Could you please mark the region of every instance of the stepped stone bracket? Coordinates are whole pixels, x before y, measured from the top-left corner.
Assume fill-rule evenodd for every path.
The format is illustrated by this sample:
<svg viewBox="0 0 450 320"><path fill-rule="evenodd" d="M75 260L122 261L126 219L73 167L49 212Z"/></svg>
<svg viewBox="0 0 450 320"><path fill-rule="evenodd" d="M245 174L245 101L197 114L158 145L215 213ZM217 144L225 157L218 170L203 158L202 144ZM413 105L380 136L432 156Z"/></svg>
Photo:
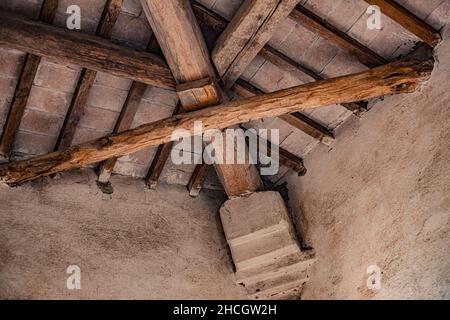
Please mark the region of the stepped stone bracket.
<svg viewBox="0 0 450 320"><path fill-rule="evenodd" d="M299 298L303 285L308 281L308 271L315 260L313 250L303 251L299 247L296 235L285 204L279 193L270 191L254 193L247 197L242 197L231 199L225 202L220 211L220 215L226 237L236 269L236 280L238 284L244 286L250 298L257 299L294 299Z"/></svg>

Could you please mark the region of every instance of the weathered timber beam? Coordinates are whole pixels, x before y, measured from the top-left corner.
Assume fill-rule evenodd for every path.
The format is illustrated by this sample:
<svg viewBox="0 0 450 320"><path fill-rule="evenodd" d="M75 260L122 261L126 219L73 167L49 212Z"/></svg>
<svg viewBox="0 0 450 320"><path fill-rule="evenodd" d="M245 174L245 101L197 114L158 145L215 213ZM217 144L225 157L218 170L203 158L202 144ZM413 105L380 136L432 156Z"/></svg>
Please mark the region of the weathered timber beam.
<svg viewBox="0 0 450 320"><path fill-rule="evenodd" d="M196 165L195 169L191 176L187 186L187 188L191 197L198 197L209 172L211 165L205 164L207 163L203 163L201 164Z"/></svg>
<svg viewBox="0 0 450 320"><path fill-rule="evenodd" d="M0 166L0 180L12 186L41 177L72 169L78 168L99 162L112 157L120 157L152 146L156 146L171 141L174 130L185 129L187 135L194 135L194 122L202 121L204 130L213 129L224 129L238 124L265 118L273 117L331 104L364 100L387 95L413 92L425 81L430 77L433 67L434 61L430 60L423 62L407 60L393 63L356 74L320 81L254 97L231 102L225 104L171 117L117 134L111 135L60 151L36 157L26 160L9 163Z"/></svg>
<svg viewBox="0 0 450 320"><path fill-rule="evenodd" d="M434 47L438 44L441 39L439 32L422 20L402 6L398 4L392 0L366 0L366 2L372 5L377 5L385 15L389 17L422 40L430 46Z"/></svg>
<svg viewBox="0 0 450 320"><path fill-rule="evenodd" d="M175 82L164 60L153 54L127 48L110 42L99 37L52 26L44 23L27 19L4 11L0 11L0 45L12 48L60 62L75 64L91 70L104 72L159 87L168 88L175 88Z"/></svg>
<svg viewBox="0 0 450 320"><path fill-rule="evenodd" d="M323 78L312 70L307 67L302 65L270 46L266 44L260 51L259 55L281 69L291 74L304 83L310 82L316 80L323 80ZM193 8L196 15L200 22L204 25L212 29L218 33L223 32L228 25L228 21L224 18L195 1L192 1ZM362 111L364 111L365 104L361 102L353 102L351 103L342 104L343 107L356 114L358 114Z"/></svg>
<svg viewBox="0 0 450 320"><path fill-rule="evenodd" d="M37 72L41 59L38 55L27 54L25 58L23 67L19 79L5 123L0 140L0 155L9 159L11 154L14 140L22 119L28 100L35 76ZM42 5L39 17L39 20L48 23L52 23L54 19L58 4L58 0L45 0Z"/></svg>
<svg viewBox="0 0 450 320"><path fill-rule="evenodd" d="M316 139L329 146L334 140L334 134L325 127L304 115L298 112L295 113L283 115L279 117L279 118ZM265 93L263 91L255 87L249 83L242 80L238 80L232 88L233 92L244 98L247 98L263 94Z"/></svg>
<svg viewBox="0 0 450 320"><path fill-rule="evenodd" d="M203 187L205 181L209 172L211 165L203 163L196 166L194 171L187 186L190 196L195 197L199 195L200 191ZM280 164L281 164L297 172L299 176L305 175L307 171L305 167L302 159L282 148L278 147L279 158ZM271 143L264 139L256 135L258 146L258 151L261 143L265 144L267 146L268 156L271 156L273 147ZM239 127L245 132L249 130L242 126Z"/></svg>
<svg viewBox="0 0 450 320"><path fill-rule="evenodd" d="M208 49L196 19L190 2L186 0L141 0L146 16L155 35L168 64L177 83L177 89L183 109L187 112L216 105L221 102L226 101L227 97L218 85L216 71L213 66ZM251 164L237 165L220 164L215 167L225 191L229 197L237 196L256 191L263 185L257 168Z"/></svg>
<svg viewBox="0 0 450 320"><path fill-rule="evenodd" d="M57 141L55 146L55 150L65 149L71 145L76 132L76 129L81 118L91 90L97 75L97 71L86 69L82 69L78 82L62 127ZM110 38L114 26L118 18L122 6L123 0L107 0L99 23L96 31L96 35L103 38Z"/></svg>
<svg viewBox="0 0 450 320"><path fill-rule="evenodd" d="M291 12L290 17L293 20L307 28L317 33L324 38L335 43L343 49L348 51L358 57L361 62L370 68L387 63L387 60L346 34L347 33L341 31L301 5L297 5L296 9Z"/></svg>
<svg viewBox="0 0 450 320"><path fill-rule="evenodd" d="M245 69L256 56L263 47L270 39L278 26L289 14L300 0L261 0L257 1L249 0L244 0L231 21L219 37L211 54L212 59L227 91L241 75Z"/></svg>

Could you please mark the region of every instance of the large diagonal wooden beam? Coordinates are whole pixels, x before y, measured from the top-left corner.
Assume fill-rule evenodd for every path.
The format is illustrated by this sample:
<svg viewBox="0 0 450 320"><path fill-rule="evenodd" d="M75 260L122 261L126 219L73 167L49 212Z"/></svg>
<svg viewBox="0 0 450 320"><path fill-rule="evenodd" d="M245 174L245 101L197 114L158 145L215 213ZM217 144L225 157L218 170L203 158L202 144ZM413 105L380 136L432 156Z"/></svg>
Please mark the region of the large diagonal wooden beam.
<svg viewBox="0 0 450 320"><path fill-rule="evenodd" d="M295 6L299 0L261 0L257 1L249 0L244 0L237 12L231 21L220 35L216 42L211 54L212 59L218 73L226 90L229 90L239 78L251 62L271 38L279 24L285 19ZM206 176L207 171L201 163L195 170L188 185L188 189L191 196L197 196L201 189L202 183Z"/></svg>
<svg viewBox="0 0 450 320"><path fill-rule="evenodd" d="M366 2L370 4L379 6L381 10L385 15L389 17L422 40L430 46L434 47L438 44L441 39L439 32L431 26L422 20L402 6L398 4L392 0L366 0Z"/></svg>
<svg viewBox="0 0 450 320"><path fill-rule="evenodd" d="M301 130L312 137L318 140L327 145L329 145L334 141L334 137L333 133L323 126L307 117L299 112L294 113L278 117L293 126ZM247 98L259 95L266 93L265 92L255 87L249 83L242 80L238 80L232 88L233 92L234 92L243 98Z"/></svg>
<svg viewBox="0 0 450 320"><path fill-rule="evenodd" d="M289 14L300 0L245 0L241 5L236 14L217 40L211 55L213 61L227 91L241 75L258 53L270 39L278 26Z"/></svg>
<svg viewBox="0 0 450 320"><path fill-rule="evenodd" d="M25 58L23 67L12 101L0 140L0 155L6 158L10 157L14 140L22 119L28 100L35 76L37 72L41 59L41 57L31 54L27 54ZM39 17L39 20L48 23L52 23L54 19L58 5L58 0L45 0L42 5Z"/></svg>
<svg viewBox="0 0 450 320"><path fill-rule="evenodd" d="M0 166L0 180L11 185L15 185L41 177L72 169L78 168L99 162L112 157L120 157L152 146L156 146L171 141L173 132L178 129L184 129L186 135L193 135L195 131L194 124L198 121L202 121L204 130L213 129L224 129L238 124L265 118L273 117L326 105L363 100L393 94L413 92L425 81L429 78L432 71L434 62L430 60L424 62L412 61L401 61L356 74L311 83L255 97L231 102L221 105L168 118L117 134L111 135L60 151L22 161L5 164Z"/></svg>
<svg viewBox="0 0 450 320"><path fill-rule="evenodd" d="M334 43L343 49L355 55L364 64L369 67L375 67L387 63L387 60L365 46L356 40L324 20L311 11L300 5L297 5L296 9L291 12L290 17L293 20L307 28L317 33L324 38Z"/></svg>
<svg viewBox="0 0 450 320"><path fill-rule="evenodd" d="M141 0L146 15L168 64L177 83L177 90L183 110L188 112L218 104L222 101L226 101L227 97L218 85L216 78L216 72L212 64L206 44L193 12L190 2L186 0ZM257 191L262 185L257 168L250 164L238 164L234 165L227 164L215 166L217 173L226 193L230 197Z"/></svg>
<svg viewBox="0 0 450 320"><path fill-rule="evenodd" d="M63 63L75 64L88 69L107 73L137 81L158 87L173 89L176 85L172 75L164 60L154 54L131 49L116 44L96 36L76 32L35 21L0 10L0 45L16 49Z"/></svg>
<svg viewBox="0 0 450 320"><path fill-rule="evenodd" d="M82 69L75 92L73 96L57 141L55 146L55 150L65 149L71 145L76 132L77 127L85 108L91 89L97 75L97 71L86 69ZM103 38L110 38L114 26L118 18L122 6L123 0L107 0L99 24L97 28L96 35Z"/></svg>

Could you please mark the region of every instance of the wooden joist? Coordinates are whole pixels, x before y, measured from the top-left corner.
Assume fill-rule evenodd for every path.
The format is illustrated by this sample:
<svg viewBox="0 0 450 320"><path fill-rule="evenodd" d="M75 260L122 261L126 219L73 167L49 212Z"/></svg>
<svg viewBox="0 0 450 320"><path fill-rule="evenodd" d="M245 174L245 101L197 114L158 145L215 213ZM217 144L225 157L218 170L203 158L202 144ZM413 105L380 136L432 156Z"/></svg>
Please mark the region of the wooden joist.
<svg viewBox="0 0 450 320"><path fill-rule="evenodd" d="M209 107L227 99L221 88L217 84L216 72L212 64L209 52L189 1L181 0L141 0L145 13L173 75L177 83L177 90L183 93L179 95L184 111L188 112ZM225 164L216 166L217 173L227 195L231 197L253 192L259 189L262 184L258 171L254 165L230 165ZM185 100L184 98L194 95L199 104L192 104L192 99ZM204 79L208 79L208 83L202 83ZM191 95L185 90L193 90Z"/></svg>
<svg viewBox="0 0 450 320"><path fill-rule="evenodd" d="M385 59L376 53L335 27L301 5L299 5L290 13L290 18L307 28L317 33L324 38L335 43L337 45L358 57L361 62L362 63L371 68L377 66L387 63Z"/></svg>
<svg viewBox="0 0 450 320"><path fill-rule="evenodd" d="M79 122L82 116L92 87L95 81L97 74L96 70L82 69L79 80L67 113L56 144L55 150L65 149L71 145ZM122 6L123 0L107 0L99 24L97 28L96 35L103 38L109 38L111 34L120 12Z"/></svg>
<svg viewBox="0 0 450 320"><path fill-rule="evenodd" d="M296 172L300 177L306 174L307 170L305 167L302 159L283 148L278 145L278 155L280 164L285 166L291 169ZM258 150L261 150L260 145L264 143L267 147L268 156L271 156L273 151L273 144L268 141L264 139L259 136L256 136L258 145ZM242 126L241 127L244 131L248 131L248 129Z"/></svg>
<svg viewBox="0 0 450 320"><path fill-rule="evenodd" d="M10 185L15 185L44 176L97 163L112 157L120 157L152 146L156 146L170 141L174 130L183 129L190 135L194 134L194 122L202 121L204 130L229 128L231 126L264 118L273 117L322 106L339 103L357 101L393 94L414 92L425 80L429 79L435 61L429 60L424 62L412 61L401 61L356 74L311 83L288 89L228 103L221 105L179 115L135 128L115 135L111 135L60 151L36 157L26 160L8 163L0 166L0 180Z"/></svg>
<svg viewBox="0 0 450 320"><path fill-rule="evenodd" d="M118 133L130 129L132 125L135 116L138 110L141 101L147 89L147 85L139 82L134 81L131 86L127 97L115 126L113 133ZM98 182L101 184L108 184L110 178L118 159L119 158L113 157L101 163L98 170ZM152 35L147 48L147 52L155 52L158 45L154 36Z"/></svg>
<svg viewBox="0 0 450 320"><path fill-rule="evenodd" d="M151 164L147 174L146 179L145 177L146 185L151 189L156 189L157 184L165 165L169 158L175 142L170 141L168 143L160 145L157 150ZM173 115L179 114L181 109L181 103L179 102L174 110Z"/></svg>
<svg viewBox="0 0 450 320"><path fill-rule="evenodd" d="M188 183L187 188L191 197L195 197L199 196L201 190L209 172L209 171L211 167L212 166L205 163L201 163L203 164L196 165L195 169Z"/></svg>
<svg viewBox="0 0 450 320"><path fill-rule="evenodd" d="M392 0L366 0L366 2L372 5L376 5L381 8L382 13L389 17L422 40L430 46L434 48L438 44L441 39L439 32L422 20L402 6L398 4Z"/></svg>
<svg viewBox="0 0 450 320"><path fill-rule="evenodd" d="M312 70L305 66L295 61L267 44L259 51L259 55L270 62L274 65L298 78L301 82L305 83L319 80L323 80L323 78ZM204 25L212 29L218 33L223 32L228 25L228 21L224 18L195 1L192 2L195 14L200 21ZM342 104L343 107L356 114L359 114L362 110L363 112L366 104L359 102L353 102L351 103Z"/></svg>
<svg viewBox="0 0 450 320"><path fill-rule="evenodd" d="M244 0L234 17L219 37L211 54L212 59L227 91L241 75L245 69L269 40L277 27L289 14L300 0Z"/></svg>
<svg viewBox="0 0 450 320"><path fill-rule="evenodd" d="M97 36L80 33L34 21L0 10L0 45L44 57L57 62L75 64L90 70L99 71L130 79L158 87L175 89L175 81L164 60L154 54L131 49L118 45Z"/></svg>
<svg viewBox="0 0 450 320"><path fill-rule="evenodd" d="M35 76L37 72L41 59L38 55L27 54L24 60L23 68L19 78L9 111L0 140L0 155L6 158L10 158L10 157L15 136L19 128L28 100ZM49 24L53 22L56 12L58 4L58 0L45 0L42 5L39 17L39 20Z"/></svg>

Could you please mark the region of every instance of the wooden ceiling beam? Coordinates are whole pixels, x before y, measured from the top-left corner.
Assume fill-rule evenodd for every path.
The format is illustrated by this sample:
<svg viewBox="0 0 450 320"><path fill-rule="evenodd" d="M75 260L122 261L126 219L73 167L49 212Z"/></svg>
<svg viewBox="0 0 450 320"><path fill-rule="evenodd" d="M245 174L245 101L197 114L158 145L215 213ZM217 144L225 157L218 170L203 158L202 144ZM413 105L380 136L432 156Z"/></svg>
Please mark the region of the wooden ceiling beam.
<svg viewBox="0 0 450 320"><path fill-rule="evenodd" d="M211 54L212 60L221 79L225 89L229 90L239 78L251 62L270 39L278 26L288 15L293 9L299 0L244 0L231 21L220 35L215 44ZM198 164L192 176L188 185L188 189L191 196L197 196L201 189L202 183L206 176L207 170L203 164Z"/></svg>
<svg viewBox="0 0 450 320"><path fill-rule="evenodd" d="M412 33L422 40L430 46L434 48L438 44L441 39L439 31L435 29L422 20L402 6L398 4L392 0L366 0L366 2L372 5L376 5L381 8L382 13L389 17L393 20Z"/></svg>
<svg viewBox="0 0 450 320"><path fill-rule="evenodd" d="M146 178L145 177L146 185L151 189L156 189L159 179L167 162L169 158L174 145L173 141L169 142L161 145L159 145L154 157L153 156L152 162L148 171ZM181 103L179 102L174 110L173 115L179 114L181 109Z"/></svg>
<svg viewBox="0 0 450 320"><path fill-rule="evenodd" d="M365 65L371 68L381 65L386 64L388 61L356 40L324 20L311 11L300 5L299 5L290 13L290 18L308 29L317 33L324 38L334 43L343 49L353 54Z"/></svg>
<svg viewBox="0 0 450 320"><path fill-rule="evenodd" d="M78 82L62 127L57 141L55 146L55 150L65 149L71 145L76 132L76 129L81 118L84 113L84 109L86 105L91 89L95 81L97 75L97 71L82 68ZM96 36L104 38L110 38L114 26L120 13L123 1L124 0L107 0L96 32Z"/></svg>
<svg viewBox="0 0 450 320"><path fill-rule="evenodd" d="M127 48L99 37L52 26L44 23L27 19L4 11L0 11L0 45L30 53L59 62L79 65L84 68L107 73L158 87L174 89L176 85L172 75L164 60L154 54Z"/></svg>
<svg viewBox="0 0 450 320"><path fill-rule="evenodd" d="M177 83L177 89L184 111L188 112L216 105L221 102L226 101L227 97L217 83L216 71L213 66L208 49L192 9L190 2L186 0L141 0L145 13L173 75ZM257 191L262 185L258 170L252 164L238 165L231 165L223 164L215 167L225 191L229 197Z"/></svg>
<svg viewBox="0 0 450 320"><path fill-rule="evenodd" d="M334 137L333 133L323 126L299 112L294 113L280 116L279 118L314 138L327 145L330 145L334 141ZM255 87L249 83L242 80L238 80L231 89L238 95L243 98L248 98L266 93L261 90Z"/></svg>
<svg viewBox="0 0 450 320"><path fill-rule="evenodd" d="M211 54L212 59L227 91L235 82L239 78L246 68L264 46L270 39L278 26L289 14L300 0L244 0L233 18L217 40Z"/></svg>
<svg viewBox="0 0 450 320"><path fill-rule="evenodd" d="M259 56L267 60L284 71L288 72L304 83L307 83L312 81L323 80L324 78L305 66L295 61L269 45L266 44L259 52ZM228 25L228 21L224 18L195 1L192 1L194 12L201 23L219 33L223 32ZM365 103L361 102L354 102L350 103L342 104L342 106L357 115L364 111L365 111Z"/></svg>
<svg viewBox="0 0 450 320"><path fill-rule="evenodd" d="M393 63L360 73L307 84L263 95L231 102L214 107L175 116L138 127L115 135L111 135L60 151L32 158L0 165L0 181L12 186L44 176L97 163L112 157L120 157L152 146L156 146L171 141L174 130L180 129L187 130L190 135L194 135L194 122L202 121L204 130L213 129L224 129L240 123L245 123L263 118L267 118L332 104L363 100L393 94L414 92L423 82L429 79L435 62L431 60L423 62L407 60Z"/></svg>
<svg viewBox="0 0 450 320"><path fill-rule="evenodd" d="M28 100L34 80L36 74L42 57L31 54L27 54L25 57L23 66L15 91L0 139L0 155L6 159L10 158L15 137L20 125ZM54 19L58 5L58 0L45 0L42 5L39 17L40 21L51 24Z"/></svg>

